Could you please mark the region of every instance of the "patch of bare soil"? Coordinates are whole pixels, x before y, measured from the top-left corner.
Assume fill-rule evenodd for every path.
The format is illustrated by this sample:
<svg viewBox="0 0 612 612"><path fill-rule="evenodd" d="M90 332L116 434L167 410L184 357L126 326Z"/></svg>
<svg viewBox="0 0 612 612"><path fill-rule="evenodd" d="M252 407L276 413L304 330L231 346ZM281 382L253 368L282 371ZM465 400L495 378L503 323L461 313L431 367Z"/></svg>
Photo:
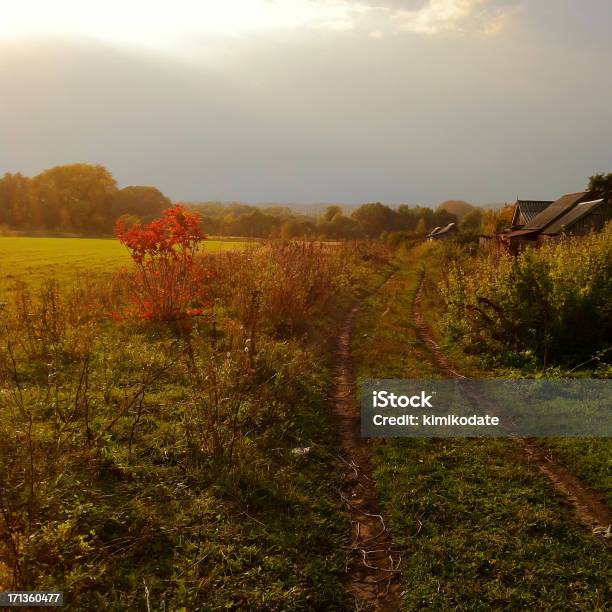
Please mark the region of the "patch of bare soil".
<svg viewBox="0 0 612 612"><path fill-rule="evenodd" d="M512 438L521 446L532 464L549 479L553 487L570 505L581 523L591 530L594 535L604 538L611 544L610 526L612 522L612 512L603 499L601 495L575 476L556 460L551 451L534 440L513 436ZM466 378L453 365L436 342L423 316L421 307L423 283L421 281L414 304L413 315L419 338L429 349L435 365L442 371L454 378ZM473 391L468 393L482 405L486 405L492 414L503 413L503 409L495 402Z"/></svg>
<svg viewBox="0 0 612 612"><path fill-rule="evenodd" d="M399 575L401 556L394 548L391 537L379 508L376 484L372 478L372 468L370 460L371 443L360 435L360 412L355 393L355 380L351 352L352 320L357 309L355 307L347 317L338 334L335 367L335 382L333 398L336 420L342 448L342 459L346 467L340 494L351 519L351 542L348 547L346 569L348 590L353 595L356 610L390 611L399 609L400 586Z"/></svg>

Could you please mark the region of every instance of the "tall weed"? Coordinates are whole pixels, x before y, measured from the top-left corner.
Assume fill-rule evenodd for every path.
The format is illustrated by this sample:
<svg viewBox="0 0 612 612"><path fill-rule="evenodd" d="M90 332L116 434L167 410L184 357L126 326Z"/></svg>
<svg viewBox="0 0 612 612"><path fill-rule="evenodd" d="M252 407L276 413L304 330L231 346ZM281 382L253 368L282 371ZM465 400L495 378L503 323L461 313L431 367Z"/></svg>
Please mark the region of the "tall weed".
<svg viewBox="0 0 612 612"><path fill-rule="evenodd" d="M515 258L509 256L478 258L452 263L447 277L440 285L446 306L443 326L451 340L460 343L468 351L513 364L534 362L544 366L575 363L612 343L612 223L603 232L580 238L567 237L524 252Z"/></svg>

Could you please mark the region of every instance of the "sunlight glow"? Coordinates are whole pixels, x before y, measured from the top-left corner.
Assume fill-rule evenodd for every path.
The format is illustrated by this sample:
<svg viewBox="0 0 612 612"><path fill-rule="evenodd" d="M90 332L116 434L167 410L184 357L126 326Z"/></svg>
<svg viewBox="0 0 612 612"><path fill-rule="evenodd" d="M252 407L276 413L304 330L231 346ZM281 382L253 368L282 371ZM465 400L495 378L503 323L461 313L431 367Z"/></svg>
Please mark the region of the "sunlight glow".
<svg viewBox="0 0 612 612"><path fill-rule="evenodd" d="M196 49L200 41L217 37L238 36L244 34L306 28L339 32L354 30L366 32L372 40L400 32L427 35L450 33L479 32L491 35L500 32L511 10L509 5L502 7L491 0L427 0L412 10L406 6L416 6L411 2L406 4L391 0L108 0L94 3L81 0L22 0L5 4L0 15L0 42L12 39L55 37L93 38L114 44L188 50L191 42Z"/></svg>
<svg viewBox="0 0 612 612"><path fill-rule="evenodd" d="M350 26L350 4L339 0L324 0L316 3L311 0L172 0L110 0L94 3L77 0L22 0L4 4L0 21L0 39L40 36L67 36L90 37L112 42L151 46L164 46L192 37L209 34L218 35L236 35L249 31L285 29L305 26L344 29Z"/></svg>

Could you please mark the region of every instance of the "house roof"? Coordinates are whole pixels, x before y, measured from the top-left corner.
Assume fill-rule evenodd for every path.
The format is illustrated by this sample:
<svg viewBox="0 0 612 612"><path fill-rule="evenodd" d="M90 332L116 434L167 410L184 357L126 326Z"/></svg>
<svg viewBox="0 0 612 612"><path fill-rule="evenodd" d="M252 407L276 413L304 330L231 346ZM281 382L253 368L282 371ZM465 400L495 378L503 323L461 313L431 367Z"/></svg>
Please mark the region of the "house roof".
<svg viewBox="0 0 612 612"><path fill-rule="evenodd" d="M528 223L537 215L546 209L553 201L529 200L519 200L516 201L516 205L520 213L524 218L526 223Z"/></svg>
<svg viewBox="0 0 612 612"><path fill-rule="evenodd" d="M579 203L543 230L542 234L551 235L558 234L566 228L570 227L603 204L606 201L602 199L598 199L598 200L586 201Z"/></svg>
<svg viewBox="0 0 612 612"><path fill-rule="evenodd" d="M526 236L531 234L535 235L537 234L537 230L532 230L520 229L518 230L512 231L504 233L501 234L502 238L510 238L522 236Z"/></svg>
<svg viewBox="0 0 612 612"><path fill-rule="evenodd" d="M566 194L551 204L524 226L523 230L530 230L542 232L546 228L553 223L563 215L570 211L576 204L587 199L591 195L587 192L577 192L579 193Z"/></svg>
<svg viewBox="0 0 612 612"><path fill-rule="evenodd" d="M446 226L442 228L438 228L437 227L438 231L434 230L430 235L431 237L438 236L445 234L454 229L456 224L453 221Z"/></svg>

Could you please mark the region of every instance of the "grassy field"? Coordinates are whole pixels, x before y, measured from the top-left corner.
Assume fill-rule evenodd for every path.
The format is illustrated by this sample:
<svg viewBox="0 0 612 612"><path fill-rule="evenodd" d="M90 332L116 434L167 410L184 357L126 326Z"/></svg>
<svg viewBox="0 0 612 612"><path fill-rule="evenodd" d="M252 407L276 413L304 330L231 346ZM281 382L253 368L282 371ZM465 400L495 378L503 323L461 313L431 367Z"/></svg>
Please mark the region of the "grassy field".
<svg viewBox="0 0 612 612"><path fill-rule="evenodd" d="M126 291L113 291L120 283L65 281L46 287L41 284L24 293L6 291L6 305L0 309L0 533L0 590L18 587L63 590L70 610L350 610L350 602L343 583L349 521L338 497L342 469L328 399L332 384L331 349L338 318L373 273L372 253L353 248L325 250L307 244L271 245L250 252L236 251L211 257L207 291L214 305L214 316L194 316L187 328L133 318L119 320L99 315L109 308L120 311ZM21 253L11 252L13 273L51 261L62 271L80 256L85 270L94 269L82 245L94 254L96 242L106 248L106 260L98 260L97 271L126 260L115 242L99 241L15 239ZM54 257L39 247L27 262L24 247L29 244L72 246L74 250L55 248Z"/></svg>
<svg viewBox="0 0 612 612"><path fill-rule="evenodd" d="M127 249L114 239L64 238L14 237L0 237L0 274L1 284L5 286L18 279L36 282L52 276L68 280L80 273L102 273L129 265L131 261ZM208 240L204 244L204 251L213 253L229 250L242 249L252 243L236 241Z"/></svg>
<svg viewBox="0 0 612 612"><path fill-rule="evenodd" d="M604 610L609 596L609 555L603 543L593 538L576 520L569 508L554 494L548 482L527 460L512 440L446 439L389 439L375 445L373 461L383 512L388 517L395 543L402 556L402 609L512 610L530 608L541 610ZM427 346L418 339L411 310L422 261L401 261L394 277L379 291L366 299L354 323L354 360L359 378L400 378L440 376ZM587 462L580 462L578 472L596 485L602 457L609 457L607 440L597 441L595 469ZM578 451L580 441L565 441L570 450Z"/></svg>
<svg viewBox="0 0 612 612"><path fill-rule="evenodd" d="M208 252L234 250L207 260L212 272L206 291L214 305L214 318L196 316L186 328L140 320L94 316L110 309L119 311L127 294L105 281L83 282L84 275L107 273L131 262L125 249L115 240L61 238L0 238L0 277L7 303L0 311L0 491L0 545L0 588L63 590L71 610L355 610L344 588L349 518L338 498L344 469L329 400L333 385L335 333L344 315L357 299L362 303L353 332L353 357L358 378L442 377L429 348L416 334L412 306L423 265L433 286L445 268L432 252L418 251L392 260L374 244L323 249L307 244L271 244L246 253L247 242L211 240L204 245ZM609 599L609 551L578 524L571 510L510 440L442 439L390 440L374 445L372 463L383 512L402 557L402 609L461 610L604 610ZM554 448L585 481L609 494L609 441L565 441ZM487 374L476 360L456 352L452 359L473 377ZM434 329L442 307L434 291L426 295L427 320ZM5 290L20 279L34 281L31 293ZM48 289L40 282L51 275L61 281Z"/></svg>
<svg viewBox="0 0 612 612"><path fill-rule="evenodd" d="M402 267L401 276L407 278L410 284L410 290L404 295L405 309L403 320L410 320L411 316L409 312L416 282L421 270L426 269L422 311L430 329L437 342L443 347L445 353L464 375L475 378L532 378L542 374L541 370L532 368L514 369L483 362L482 355L466 354L458 344L445 337L440 325L444 312L443 302L438 290L448 263L444 261L444 253L439 249L432 249L426 246L409 255ZM557 460L604 496L608 503L612 503L611 454L612 444L609 438L571 438L548 438L544 440L545 445L554 453ZM598 373L586 371L576 374L564 370L554 369L546 371L546 378L582 376L605 376L605 370L601 366ZM414 365L416 373L420 376L428 375L426 367L427 359L423 359ZM401 308L402 298L401 294L399 299L394 299L394 308Z"/></svg>

